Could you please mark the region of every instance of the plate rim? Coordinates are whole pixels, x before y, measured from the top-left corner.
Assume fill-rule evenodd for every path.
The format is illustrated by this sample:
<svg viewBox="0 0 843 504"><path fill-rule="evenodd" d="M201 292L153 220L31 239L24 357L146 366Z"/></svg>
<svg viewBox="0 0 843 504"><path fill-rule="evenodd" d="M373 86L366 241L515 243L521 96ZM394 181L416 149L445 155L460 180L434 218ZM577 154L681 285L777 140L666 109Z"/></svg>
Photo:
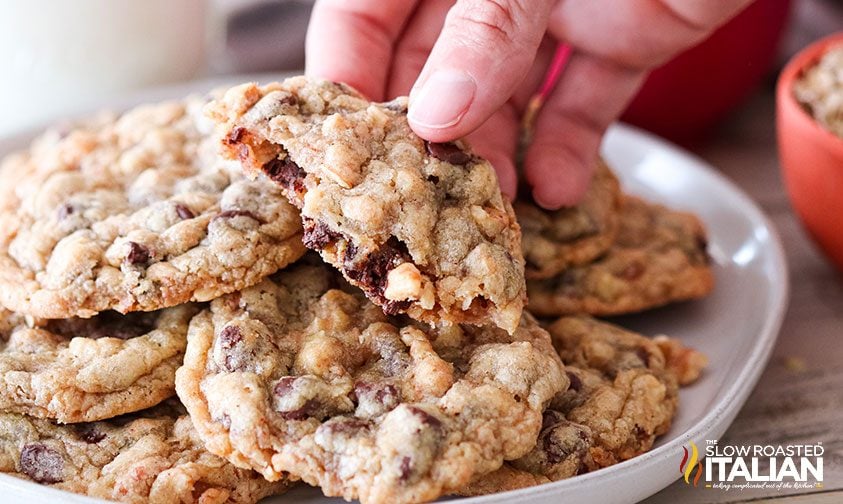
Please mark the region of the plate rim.
<svg viewBox="0 0 843 504"><path fill-rule="evenodd" d="M568 494L573 486L617 478L622 472L634 467L645 470L675 453L689 440L700 440L720 429L715 436L720 437L730 425L754 389L770 358L785 316L789 300L790 275L782 242L777 228L755 201L738 186L709 163L694 154L651 133L625 123L614 123L607 132L600 151L616 136L629 137L682 159L684 168L699 176L712 178L740 201L744 209L748 210L747 220L754 224L761 224L768 234L770 245L769 254L774 270L780 277L774 283L778 288L771 290L771 308L737 377L722 393L708 413L692 425L663 444L643 454L618 464L576 477L526 488L486 495L451 500L461 504L484 504ZM263 81L282 78L292 74L284 73L222 76L132 92L105 101L102 107L120 110L139 103L155 100L171 99L191 93L203 92L228 82ZM57 497L67 501L83 503L100 503L108 501L72 493L0 473L0 488L19 493L21 497ZM28 142L36 134L44 129L49 121L38 126L0 136L0 150L12 143ZM642 494L642 498L656 493L678 479L677 475L669 479L661 478L659 489Z"/></svg>

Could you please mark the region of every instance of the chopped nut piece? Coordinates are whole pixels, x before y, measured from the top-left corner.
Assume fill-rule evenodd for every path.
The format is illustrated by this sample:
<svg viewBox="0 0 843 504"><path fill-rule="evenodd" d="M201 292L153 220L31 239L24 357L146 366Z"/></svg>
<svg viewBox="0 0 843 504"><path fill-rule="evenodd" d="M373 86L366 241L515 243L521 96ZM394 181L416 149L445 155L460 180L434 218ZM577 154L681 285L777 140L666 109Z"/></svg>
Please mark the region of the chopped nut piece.
<svg viewBox="0 0 843 504"><path fill-rule="evenodd" d="M387 278L387 285L383 295L388 299L393 300L403 300L407 299L418 300L421 293L422 287L422 276L416 267L410 263L403 263L388 273Z"/></svg>
<svg viewBox="0 0 843 504"><path fill-rule="evenodd" d="M335 144L328 147L325 152L325 163L323 167L326 174L335 182L346 189L354 187L361 181L362 175L360 169L360 164L357 160L358 156L349 148L341 144Z"/></svg>

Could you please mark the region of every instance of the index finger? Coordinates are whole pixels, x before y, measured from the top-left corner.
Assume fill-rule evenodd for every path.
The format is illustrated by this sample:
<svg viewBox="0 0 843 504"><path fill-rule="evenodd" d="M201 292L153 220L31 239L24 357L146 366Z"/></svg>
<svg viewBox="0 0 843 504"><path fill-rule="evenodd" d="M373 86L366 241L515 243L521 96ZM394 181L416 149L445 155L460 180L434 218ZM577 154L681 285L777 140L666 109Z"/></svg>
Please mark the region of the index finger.
<svg viewBox="0 0 843 504"><path fill-rule="evenodd" d="M356 0L352 2L344 0L318 0L315 5L311 17L306 40L306 74L346 83L354 87L370 99L383 100L392 57L393 46L419 0Z"/></svg>

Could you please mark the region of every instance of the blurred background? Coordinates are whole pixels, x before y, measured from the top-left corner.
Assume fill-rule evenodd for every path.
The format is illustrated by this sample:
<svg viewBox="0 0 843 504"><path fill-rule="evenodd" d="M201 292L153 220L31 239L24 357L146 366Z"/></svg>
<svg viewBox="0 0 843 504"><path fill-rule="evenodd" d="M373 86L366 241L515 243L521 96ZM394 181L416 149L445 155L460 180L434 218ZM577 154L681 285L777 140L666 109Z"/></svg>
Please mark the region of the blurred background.
<svg viewBox="0 0 843 504"><path fill-rule="evenodd" d="M151 86L220 75L301 70L303 66L303 47L312 0L92 0L57 2L50 0L9 1L0 17L0 56L6 64L0 87L0 135L43 122L48 118L91 109L110 96ZM823 35L843 28L843 2L836 0L759 0L703 43L654 72L623 118L684 145L693 145L759 85L773 83L773 76L790 55Z"/></svg>

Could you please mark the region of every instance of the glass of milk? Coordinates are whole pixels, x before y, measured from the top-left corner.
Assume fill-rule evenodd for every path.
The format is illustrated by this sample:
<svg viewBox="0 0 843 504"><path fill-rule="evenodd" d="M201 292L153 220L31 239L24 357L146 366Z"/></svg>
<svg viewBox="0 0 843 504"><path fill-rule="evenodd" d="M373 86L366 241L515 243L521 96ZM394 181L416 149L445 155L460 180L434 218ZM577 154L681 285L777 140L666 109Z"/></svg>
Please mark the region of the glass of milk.
<svg viewBox="0 0 843 504"><path fill-rule="evenodd" d="M101 106L108 97L143 87L181 81L194 77L204 69L206 5L203 0L16 0L4 3L0 12L0 135Z"/></svg>

